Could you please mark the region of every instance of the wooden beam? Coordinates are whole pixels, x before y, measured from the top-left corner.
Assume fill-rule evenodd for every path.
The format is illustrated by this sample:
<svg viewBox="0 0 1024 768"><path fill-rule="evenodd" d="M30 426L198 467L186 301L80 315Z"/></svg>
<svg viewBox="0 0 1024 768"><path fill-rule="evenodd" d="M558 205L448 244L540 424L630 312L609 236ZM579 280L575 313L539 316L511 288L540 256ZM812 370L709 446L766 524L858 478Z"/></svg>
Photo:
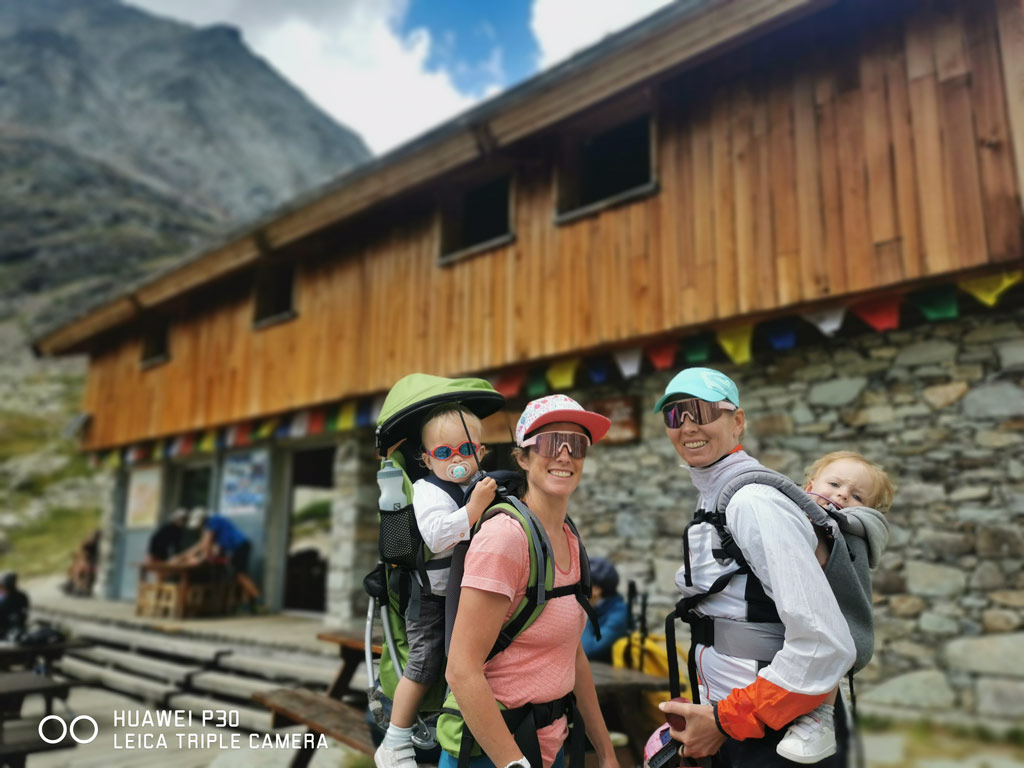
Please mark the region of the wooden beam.
<svg viewBox="0 0 1024 768"><path fill-rule="evenodd" d="M1006 99L1009 115L1011 140L1015 162L1019 205L1021 201L1021 194L1024 190L1024 0L996 0L1001 61L1006 91Z"/></svg>
<svg viewBox="0 0 1024 768"><path fill-rule="evenodd" d="M52 355L71 351L82 342L108 329L126 322L139 315L138 306L130 296L123 296L112 301L89 313L84 317L59 329L37 341L34 346L38 353L45 355Z"/></svg>

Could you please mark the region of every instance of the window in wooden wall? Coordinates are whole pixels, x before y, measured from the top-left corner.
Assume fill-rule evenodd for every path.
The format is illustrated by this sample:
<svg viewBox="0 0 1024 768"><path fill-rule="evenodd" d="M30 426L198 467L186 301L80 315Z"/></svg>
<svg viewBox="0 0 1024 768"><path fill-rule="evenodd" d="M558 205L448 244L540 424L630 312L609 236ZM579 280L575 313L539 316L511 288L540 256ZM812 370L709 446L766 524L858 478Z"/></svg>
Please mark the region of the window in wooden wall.
<svg viewBox="0 0 1024 768"><path fill-rule="evenodd" d="M170 359L169 336L170 324L168 318L154 318L148 321L144 331L140 361L140 366L145 369L162 364Z"/></svg>
<svg viewBox="0 0 1024 768"><path fill-rule="evenodd" d="M656 187L652 165L652 130L650 114L644 114L610 126L605 123L592 128L578 128L565 135L563 143L563 157L559 167L558 212L555 221L563 223L655 191Z"/></svg>
<svg viewBox="0 0 1024 768"><path fill-rule="evenodd" d="M506 244L514 238L511 227L511 175L504 174L484 181L465 185L445 197L441 203L441 262L445 263L498 246Z"/></svg>
<svg viewBox="0 0 1024 768"><path fill-rule="evenodd" d="M265 263L257 271L254 294L254 327L258 328L284 321L295 317L295 265L292 261Z"/></svg>

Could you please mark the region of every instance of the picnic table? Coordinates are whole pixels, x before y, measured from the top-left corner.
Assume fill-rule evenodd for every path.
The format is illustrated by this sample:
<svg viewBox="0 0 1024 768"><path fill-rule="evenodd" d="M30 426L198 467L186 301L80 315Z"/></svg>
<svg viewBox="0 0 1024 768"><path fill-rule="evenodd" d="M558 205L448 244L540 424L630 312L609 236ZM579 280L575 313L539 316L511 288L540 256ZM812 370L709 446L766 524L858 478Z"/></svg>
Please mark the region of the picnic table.
<svg viewBox="0 0 1024 768"><path fill-rule="evenodd" d="M340 631L318 633L318 639L338 645L341 664L325 695L302 689L278 689L254 694L252 699L272 710L274 727L285 724L304 724L314 733L322 733L371 756L375 749L365 719L366 689L352 688L352 682L356 671L365 658L365 637ZM315 753L315 748L303 747L298 750L291 763L292 768L306 768ZM374 644L370 648L375 657L379 657L382 650L380 645ZM357 699L358 705L345 702L344 698Z"/></svg>
<svg viewBox="0 0 1024 768"><path fill-rule="evenodd" d="M43 674L48 674L51 663L61 658L66 651L90 646L89 642L82 640L74 639L60 642L30 645L14 643L0 643L0 671L6 671L14 667L38 668Z"/></svg>
<svg viewBox="0 0 1024 768"><path fill-rule="evenodd" d="M138 564L139 570L136 603L136 614L140 616L178 619L202 616L222 615L231 609L234 581L224 578L224 573L208 563L188 563L147 562Z"/></svg>
<svg viewBox="0 0 1024 768"><path fill-rule="evenodd" d="M613 666L604 662L591 661L590 665L599 702L606 719L615 724L615 729L620 730L628 736L630 749L638 763L642 765L644 745L651 733L662 721L652 722L645 713L646 709L643 705L642 694L649 691L661 691L668 688L667 678L650 675L636 670Z"/></svg>
<svg viewBox="0 0 1024 768"><path fill-rule="evenodd" d="M43 741L38 734L36 724L32 723L28 733L13 740L8 721L20 718L22 705L26 697L33 695L43 695L47 715L53 714L53 699L67 700L69 685L64 682L59 682L47 676L28 672L0 672L0 764L16 768L24 768L28 755L37 752L74 747L75 743L68 735L53 744ZM53 733L52 738L57 739L57 735Z"/></svg>

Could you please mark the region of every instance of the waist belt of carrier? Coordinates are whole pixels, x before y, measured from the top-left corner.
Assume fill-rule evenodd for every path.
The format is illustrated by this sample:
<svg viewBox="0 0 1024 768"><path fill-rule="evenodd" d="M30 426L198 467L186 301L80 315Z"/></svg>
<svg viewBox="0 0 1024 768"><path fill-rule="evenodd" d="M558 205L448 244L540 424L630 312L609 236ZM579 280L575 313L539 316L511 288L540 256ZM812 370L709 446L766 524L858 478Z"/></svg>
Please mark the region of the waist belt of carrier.
<svg viewBox="0 0 1024 768"><path fill-rule="evenodd" d="M582 766L585 756L585 733L583 720L577 709L574 695L570 693L559 699L542 703L531 703L515 708L503 710L501 714L517 745L532 766L543 767L537 731L551 725L563 716L567 717L570 730L569 741L569 761L571 765ZM467 768L475 741L468 727L464 727L459 751L458 768Z"/></svg>
<svg viewBox="0 0 1024 768"><path fill-rule="evenodd" d="M714 647L718 652L738 658L754 660L764 664L770 663L778 651L783 647L785 628L782 623L746 622L727 619L703 617L691 624L692 640L694 644L701 644Z"/></svg>

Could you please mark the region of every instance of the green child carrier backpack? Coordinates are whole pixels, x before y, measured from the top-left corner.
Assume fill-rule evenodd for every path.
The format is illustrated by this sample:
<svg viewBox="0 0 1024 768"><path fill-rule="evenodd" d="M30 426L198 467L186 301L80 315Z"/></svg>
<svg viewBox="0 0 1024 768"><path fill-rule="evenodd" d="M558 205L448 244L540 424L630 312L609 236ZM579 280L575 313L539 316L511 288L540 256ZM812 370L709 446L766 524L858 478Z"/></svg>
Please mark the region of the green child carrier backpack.
<svg viewBox="0 0 1024 768"><path fill-rule="evenodd" d="M488 660L502 652L537 619L550 600L567 597L575 598L584 609L600 639L600 630L590 603L591 587L589 560L577 530L570 518L565 519L578 542L580 566L580 580L574 584L554 588L554 559L550 542L543 525L533 512L515 496L506 496L488 509L474 527L469 541L459 543L453 552L446 604L446 654L450 646L451 635L458 609L465 558L474 535L485 521L499 514L506 514L518 522L526 533L530 556L529 578L524 596L502 629L488 656ZM576 708L572 692L555 701L529 704L511 710L498 701L505 723L532 766L542 766L537 731L564 716L568 718L570 730L570 758L572 765L583 765L585 737L583 721ZM449 693L443 704L437 724L437 738L442 748L457 758L459 768L465 768L471 758L481 755L482 751L467 727L454 695ZM492 473L500 487L517 473Z"/></svg>
<svg viewBox="0 0 1024 768"><path fill-rule="evenodd" d="M405 618L408 609L414 617L422 600L440 600L444 597L431 594L427 571L448 566L447 558L439 560L425 547L416 522L412 502L414 481L421 478L435 480L419 462L421 429L424 422L436 407L449 404L458 405L482 419L501 409L506 399L484 379L449 379L415 372L402 378L392 388L385 399L378 418L375 440L378 453L383 458L378 478L382 491L379 541L380 563L363 581L370 598L367 609L365 640L369 707L378 726L385 729L388 724L381 695L392 700L409 655ZM447 689L443 675L432 686L421 703L413 740L415 746L429 750L434 744L432 720L439 711ZM375 619L380 616L384 640L381 659L377 663L372 656ZM465 502L458 485L440 482L440 486L461 506Z"/></svg>

